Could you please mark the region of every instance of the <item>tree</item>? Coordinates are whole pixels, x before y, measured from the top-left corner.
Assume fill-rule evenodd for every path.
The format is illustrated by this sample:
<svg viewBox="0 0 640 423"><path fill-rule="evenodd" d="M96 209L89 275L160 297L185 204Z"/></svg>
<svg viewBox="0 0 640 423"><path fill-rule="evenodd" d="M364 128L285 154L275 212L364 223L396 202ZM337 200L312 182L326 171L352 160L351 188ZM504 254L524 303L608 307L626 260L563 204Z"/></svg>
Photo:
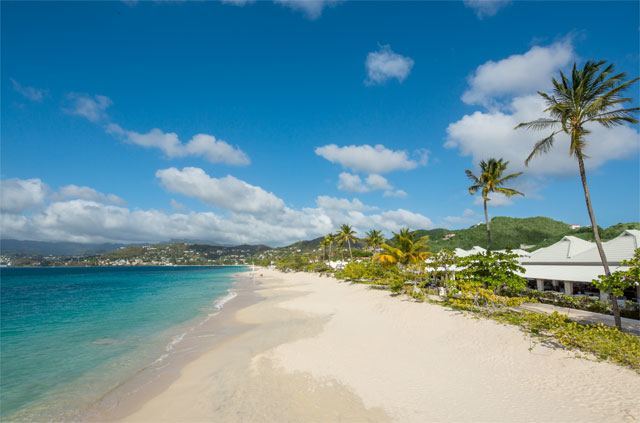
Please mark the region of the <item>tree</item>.
<svg viewBox="0 0 640 423"><path fill-rule="evenodd" d="M474 196L479 190L482 196L487 234L487 250L491 250L491 234L490 223L487 204L490 201L489 194L494 193L499 193L509 197L516 195L525 195L514 189L502 186L507 182L514 179L522 174L522 172L515 173L503 176L509 162L502 159L498 159L490 158L489 160L480 162L480 168L481 172L478 177L469 169L465 170L467 177L472 181L472 185L468 189L469 193Z"/></svg>
<svg viewBox="0 0 640 423"><path fill-rule="evenodd" d="M323 239L321 243L322 243L323 247L324 248L328 247L329 254L328 255L328 259L331 260L332 256L332 246L335 241L335 235L333 234L327 234Z"/></svg>
<svg viewBox="0 0 640 423"><path fill-rule="evenodd" d="M564 133L569 136L569 155L576 158L584 193L585 201L595 241L606 277L611 274L601 240L592 205L586 174L584 161L587 144L586 136L592 131L588 128L598 124L608 128L629 123L639 123L633 116L640 108L636 107L627 108L623 105L633 100L622 96L623 92L640 78L628 80L625 72L615 73L613 64L608 64L604 61L587 61L580 70L574 62L571 75L567 76L561 70L559 79L552 78L553 89L550 93L538 92L546 103L545 116L533 121L520 123L516 128L524 128L537 131L550 130L550 134L536 143L525 162L526 166L535 157L551 151L557 134ZM611 296L612 305L616 326L622 328L616 294Z"/></svg>
<svg viewBox="0 0 640 423"><path fill-rule="evenodd" d="M455 267L458 262L458 258L453 251L446 249L442 249L435 254L432 258L430 265L433 269L435 275L442 275L444 279L443 284L446 288L454 276L453 268Z"/></svg>
<svg viewBox="0 0 640 423"><path fill-rule="evenodd" d="M347 244L351 260L353 257L351 247L351 242L355 242L356 239L355 232L351 226L347 224L342 224L337 235L338 240L343 244Z"/></svg>
<svg viewBox="0 0 640 423"><path fill-rule="evenodd" d="M372 252L374 252L381 247L384 242L384 238L381 231L373 229L366 233L365 242Z"/></svg>
<svg viewBox="0 0 640 423"><path fill-rule="evenodd" d="M391 244L383 243L381 246L384 251L377 255L375 259L384 264L397 264L405 266L412 264L417 264L424 261L429 255L429 249L428 245L429 237L427 236L418 237L408 229L402 229L397 233L395 233Z"/></svg>
<svg viewBox="0 0 640 423"><path fill-rule="evenodd" d="M629 288L640 286L640 248L635 250L633 259L623 260L621 263L622 266L629 266L629 269L622 271L619 270L614 272L609 275L600 275L593 283L597 288L614 296L617 297L624 295L624 291Z"/></svg>
<svg viewBox="0 0 640 423"><path fill-rule="evenodd" d="M486 287L492 289L497 292L506 288L513 291L520 291L526 287L526 279L519 275L524 273L525 269L520 266L518 262L518 255L511 253L502 253L487 251L485 255L482 253L461 258L460 265L465 268L460 272L460 276L464 279L480 282Z"/></svg>

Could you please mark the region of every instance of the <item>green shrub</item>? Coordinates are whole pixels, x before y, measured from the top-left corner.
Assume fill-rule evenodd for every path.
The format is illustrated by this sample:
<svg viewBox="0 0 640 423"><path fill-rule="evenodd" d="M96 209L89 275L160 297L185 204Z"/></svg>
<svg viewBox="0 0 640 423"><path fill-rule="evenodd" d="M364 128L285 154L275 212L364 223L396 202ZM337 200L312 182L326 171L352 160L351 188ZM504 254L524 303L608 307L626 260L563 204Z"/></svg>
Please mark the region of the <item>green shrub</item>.
<svg viewBox="0 0 640 423"><path fill-rule="evenodd" d="M399 273L396 267L386 267L377 262L369 260L365 260L360 262L350 262L342 269L336 272L335 275L338 279L343 279L353 281L360 281L364 280L374 282L384 278L388 275Z"/></svg>
<svg viewBox="0 0 640 423"><path fill-rule="evenodd" d="M500 253L488 251L486 254L478 254L462 258L459 263L465 267L459 274L461 279L475 281L482 283L485 287L493 290L497 292L501 290L520 291L526 287L526 280L518 274L524 273L524 269L518 264L517 255L510 253Z"/></svg>

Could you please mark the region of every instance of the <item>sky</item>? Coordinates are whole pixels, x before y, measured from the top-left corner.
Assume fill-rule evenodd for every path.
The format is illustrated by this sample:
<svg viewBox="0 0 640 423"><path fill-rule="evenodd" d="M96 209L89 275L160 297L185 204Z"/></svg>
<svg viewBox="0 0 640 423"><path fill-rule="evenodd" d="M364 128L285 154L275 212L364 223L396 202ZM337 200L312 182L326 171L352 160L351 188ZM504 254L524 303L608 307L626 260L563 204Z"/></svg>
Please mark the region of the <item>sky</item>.
<svg viewBox="0 0 640 423"><path fill-rule="evenodd" d="M87 242L152 242L180 239L226 244L261 243L276 246L325 235L345 222L354 226L359 235L374 227L388 234L401 228L467 227L483 220L481 198L469 195L465 169L476 170L480 161L492 157L508 159L508 171L525 173L512 184L526 196L514 198L493 197L489 203L491 216L548 216L571 224L589 224L576 160L569 156L567 138L559 138L551 152L523 165L532 145L546 134L513 129L520 122L544 116L544 108L537 91L548 91L552 77L590 59L606 59L633 78L640 74L639 2L590 2L452 1L441 2L265 1L228 0L220 2L141 1L105 2L1 2L0 225L2 238ZM592 126L587 145L587 173L599 225L640 220L640 138L638 124L607 129ZM627 93L638 106L638 84Z"/></svg>

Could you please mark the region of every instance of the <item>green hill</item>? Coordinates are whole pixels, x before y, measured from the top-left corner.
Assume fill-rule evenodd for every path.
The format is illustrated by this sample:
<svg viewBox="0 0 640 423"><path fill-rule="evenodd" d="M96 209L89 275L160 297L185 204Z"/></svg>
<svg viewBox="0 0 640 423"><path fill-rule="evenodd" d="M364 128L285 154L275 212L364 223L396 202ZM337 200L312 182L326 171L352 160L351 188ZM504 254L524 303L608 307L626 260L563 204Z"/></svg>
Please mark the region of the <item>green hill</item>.
<svg viewBox="0 0 640 423"><path fill-rule="evenodd" d="M494 217L491 222L493 249L524 248L531 250L550 245L556 242L566 235L571 235L588 240L594 240L590 227L583 227L573 231L568 224L545 217L517 218L502 217ZM452 230L435 229L417 231L421 234L429 235L431 240L430 244L434 252L444 248L452 249L457 248L469 249L475 245L486 247L486 229L484 224L478 224L466 229ZM605 229L601 229L601 235L604 241L609 240L619 235L624 229L640 229L640 223L620 223Z"/></svg>
<svg viewBox="0 0 640 423"><path fill-rule="evenodd" d="M556 242L566 235L572 235L583 239L593 241L593 236L590 227L583 227L575 230L571 229L569 224L546 217L514 218L507 217L493 217L492 222L493 249L524 248L531 250L550 245ZM484 224L478 224L465 229L452 230L441 228L415 231L421 235L429 235L431 251L438 251L443 248L452 249L459 248L468 249L476 245L486 247L486 230ZM603 240L609 240L619 235L625 229L640 229L640 223L634 222L632 223L621 223L600 230ZM308 252L320 248L321 237L311 240L297 242L289 246L281 248L283 250Z"/></svg>

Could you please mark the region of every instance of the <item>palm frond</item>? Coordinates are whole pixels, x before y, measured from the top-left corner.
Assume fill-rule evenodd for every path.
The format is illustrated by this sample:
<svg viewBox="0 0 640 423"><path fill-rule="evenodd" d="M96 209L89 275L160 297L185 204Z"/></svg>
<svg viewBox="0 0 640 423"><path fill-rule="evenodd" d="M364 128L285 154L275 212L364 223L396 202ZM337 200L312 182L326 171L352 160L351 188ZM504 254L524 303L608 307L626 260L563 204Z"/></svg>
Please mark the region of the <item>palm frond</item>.
<svg viewBox="0 0 640 423"><path fill-rule="evenodd" d="M525 165L528 166L530 161L536 156L541 154L546 153L553 147L554 138L558 131L556 131L547 137L537 142L534 146L532 151L526 159L525 161Z"/></svg>

